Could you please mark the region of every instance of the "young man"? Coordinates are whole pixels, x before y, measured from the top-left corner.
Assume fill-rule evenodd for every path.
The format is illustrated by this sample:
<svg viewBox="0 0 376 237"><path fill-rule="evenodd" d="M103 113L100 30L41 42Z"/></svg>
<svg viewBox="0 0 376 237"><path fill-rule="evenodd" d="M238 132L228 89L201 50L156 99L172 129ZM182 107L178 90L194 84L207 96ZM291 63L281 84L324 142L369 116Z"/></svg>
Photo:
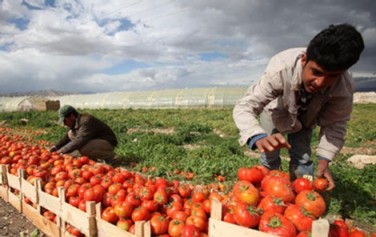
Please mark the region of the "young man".
<svg viewBox="0 0 376 237"><path fill-rule="evenodd" d="M65 105L59 109L59 122L62 123L70 129L68 131L64 136L57 144L50 149L51 152L57 151L56 152L65 154L74 152L74 151L78 150L80 154L88 157L96 161L102 160L109 164L114 164L119 162L115 158L114 150L117 144L117 140L116 136L109 126L102 121L91 115L78 113L76 109L69 105Z"/></svg>
<svg viewBox="0 0 376 237"><path fill-rule="evenodd" d="M329 184L328 190L335 188L335 183L329 169L329 164L343 146L346 132L346 125L351 116L354 90L352 79L347 70L357 62L365 46L361 35L353 26L346 24L330 25L313 38L307 48L295 48L286 50L272 57L264 73L258 81L248 89L245 96L236 103L233 113L233 118L240 132L240 145L247 145L252 149L257 149L261 152L260 163L270 169L279 169L281 164L280 153L281 148L288 149L290 160L290 174L292 179L307 174L313 175L313 163L311 159L311 141L313 128L317 125L320 127L319 140L317 147L318 166L315 176L328 178ZM287 140L283 137L287 133ZM260 115L260 122L257 120Z"/></svg>

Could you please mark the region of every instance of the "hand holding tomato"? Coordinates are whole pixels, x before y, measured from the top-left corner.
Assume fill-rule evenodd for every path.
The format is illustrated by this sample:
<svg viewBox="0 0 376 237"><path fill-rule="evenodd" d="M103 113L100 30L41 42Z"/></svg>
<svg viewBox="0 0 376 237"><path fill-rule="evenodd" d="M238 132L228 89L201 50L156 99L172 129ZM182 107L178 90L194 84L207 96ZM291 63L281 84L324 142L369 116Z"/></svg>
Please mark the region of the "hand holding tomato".
<svg viewBox="0 0 376 237"><path fill-rule="evenodd" d="M328 187L329 183L327 179L322 177L318 177L320 178L316 178L313 182L313 186L314 190L321 192L326 190Z"/></svg>
<svg viewBox="0 0 376 237"><path fill-rule="evenodd" d="M327 189L325 190L329 191L335 188L335 183L332 175L329 169L329 161L323 159L318 161L317 172L317 174L316 174L318 178L321 177L323 177L327 179L329 183Z"/></svg>

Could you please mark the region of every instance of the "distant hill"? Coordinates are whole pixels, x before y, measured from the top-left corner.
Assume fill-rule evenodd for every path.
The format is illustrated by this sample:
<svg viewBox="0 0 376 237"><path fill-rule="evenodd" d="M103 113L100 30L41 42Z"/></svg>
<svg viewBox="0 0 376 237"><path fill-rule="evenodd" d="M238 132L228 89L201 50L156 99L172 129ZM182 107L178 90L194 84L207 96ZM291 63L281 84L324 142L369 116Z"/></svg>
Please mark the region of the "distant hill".
<svg viewBox="0 0 376 237"><path fill-rule="evenodd" d="M372 77L374 78L354 78L355 86L356 87L355 90L357 92L365 92L376 91L376 78Z"/></svg>

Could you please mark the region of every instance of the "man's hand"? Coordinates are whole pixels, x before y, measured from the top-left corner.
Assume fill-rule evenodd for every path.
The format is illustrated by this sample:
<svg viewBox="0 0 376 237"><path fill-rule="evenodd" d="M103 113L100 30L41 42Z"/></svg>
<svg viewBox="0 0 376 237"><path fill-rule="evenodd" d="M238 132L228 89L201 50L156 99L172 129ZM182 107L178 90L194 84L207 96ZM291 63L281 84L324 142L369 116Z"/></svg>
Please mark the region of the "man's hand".
<svg viewBox="0 0 376 237"><path fill-rule="evenodd" d="M56 146L52 146L54 147L51 147L49 151L52 152L58 151L57 150Z"/></svg>
<svg viewBox="0 0 376 237"><path fill-rule="evenodd" d="M329 161L327 160L319 160L318 163L316 176L319 177L325 177L328 181L329 182L328 186L326 190L329 191L335 188L335 183L332 174L330 173L329 166Z"/></svg>
<svg viewBox="0 0 376 237"><path fill-rule="evenodd" d="M269 135L265 137L258 140L255 144L259 151L262 152L269 152L277 150L283 148L290 149L291 147L291 145L289 144L281 133L274 133L276 134Z"/></svg>

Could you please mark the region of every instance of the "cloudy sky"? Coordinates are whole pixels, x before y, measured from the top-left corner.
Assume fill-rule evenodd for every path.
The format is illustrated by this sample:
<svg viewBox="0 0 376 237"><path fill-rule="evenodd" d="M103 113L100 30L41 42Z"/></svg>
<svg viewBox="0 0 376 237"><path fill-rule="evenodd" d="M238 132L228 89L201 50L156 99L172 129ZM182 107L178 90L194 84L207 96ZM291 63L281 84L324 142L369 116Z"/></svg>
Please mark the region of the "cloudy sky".
<svg viewBox="0 0 376 237"><path fill-rule="evenodd" d="M50 89L69 92L102 92L202 87L213 86L248 86L261 75L270 57L281 50L292 47L305 47L313 36L330 24L347 23L353 24L363 35L366 47L358 64L351 69L355 76L376 76L376 0L349 0L283 0L118 0L0 0L0 92L18 92Z"/></svg>

